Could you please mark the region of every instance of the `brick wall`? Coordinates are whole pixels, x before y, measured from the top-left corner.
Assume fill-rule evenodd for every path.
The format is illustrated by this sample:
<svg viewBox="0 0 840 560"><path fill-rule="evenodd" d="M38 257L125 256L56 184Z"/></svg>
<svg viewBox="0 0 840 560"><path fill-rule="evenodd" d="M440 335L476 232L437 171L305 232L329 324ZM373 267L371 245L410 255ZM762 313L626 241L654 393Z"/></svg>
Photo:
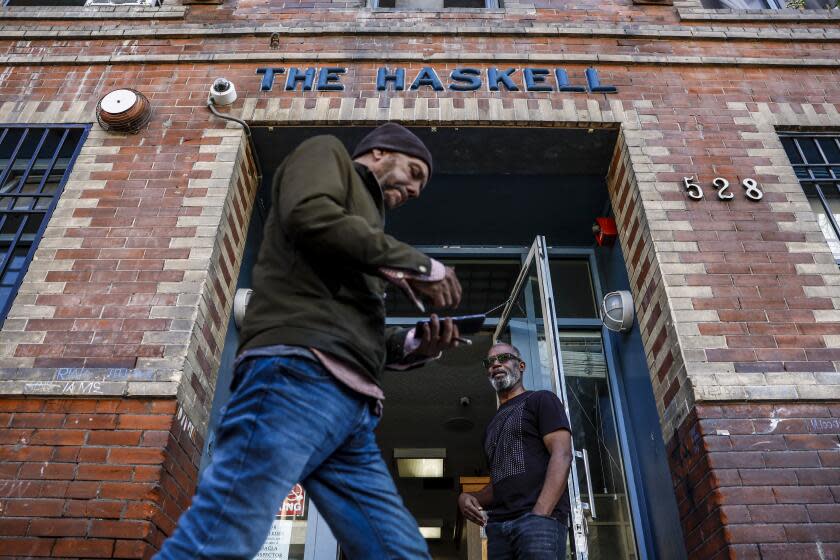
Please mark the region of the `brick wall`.
<svg viewBox="0 0 840 560"><path fill-rule="evenodd" d="M2 427L0 549L12 555L148 556L170 530L192 489L254 193L254 166L240 130L210 116L204 105L211 80L221 74L235 81L241 99L224 111L261 125L369 125L391 119L417 125L615 127L621 130L608 182L632 289L689 549L693 558L830 558L838 555L838 405L840 394L840 275L778 140L779 128L840 130L839 12L771 14L704 10L697 0L677 0L677 6L636 6L630 0L507 2L505 10L422 12L365 9L360 2L230 0L217 5L103 9L5 9L1 43L0 123L93 122L97 98L115 87L136 87L150 97L155 113L149 127L136 136L109 135L94 126L0 336L0 423ZM402 66L409 82L427 64L445 81L454 67L514 67L522 90L522 67L564 67L577 85L589 65L597 66L602 81L620 88L612 95L518 92L374 91L376 68ZM256 66L347 66L343 92L308 92L260 91ZM754 176L767 192L762 202L716 200L709 182L716 176L728 177L739 196L739 180ZM685 176L697 176L707 192L702 202L688 200L681 182Z"/></svg>
<svg viewBox="0 0 840 560"><path fill-rule="evenodd" d="M4 557L125 558L148 558L172 530L177 517L187 506L194 491L202 441L195 431L188 429L177 413L175 399L6 399L0 399L0 553Z"/></svg>
<svg viewBox="0 0 840 560"><path fill-rule="evenodd" d="M746 559L821 559L840 558L840 440L840 403L775 403L727 404L697 405L668 445L673 476L688 549L692 558L705 559L741 558Z"/></svg>
<svg viewBox="0 0 840 560"><path fill-rule="evenodd" d="M665 433L670 429L668 413L677 394L690 394L683 357L680 350L674 317L663 277L663 271L673 272L675 263L658 261L654 247L654 238L661 239L663 226L669 228L660 220L649 221L643 207L637 175L645 176L645 166L650 164L657 150L643 149L632 132L627 131L619 138L607 178L608 187L618 229L620 242L627 266L639 324L641 329L655 397Z"/></svg>

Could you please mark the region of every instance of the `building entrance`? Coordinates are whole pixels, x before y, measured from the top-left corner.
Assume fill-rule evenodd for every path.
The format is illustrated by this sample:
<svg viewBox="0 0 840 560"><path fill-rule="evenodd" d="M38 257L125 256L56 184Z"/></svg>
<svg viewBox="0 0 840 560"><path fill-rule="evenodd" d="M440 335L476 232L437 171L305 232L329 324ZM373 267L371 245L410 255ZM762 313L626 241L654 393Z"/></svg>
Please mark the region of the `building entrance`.
<svg viewBox="0 0 840 560"><path fill-rule="evenodd" d="M484 559L481 530L459 516L456 500L462 490L479 490L489 479L482 446L484 428L496 410L496 397L479 362L494 339L510 341L523 351L528 364L526 388L556 391L567 407L572 426L576 457L570 482L575 515L569 539L569 558L679 558L655 553L679 527L675 507L648 491L651 480L661 485L666 468L641 341L622 339L621 368L615 367L618 342L603 330L597 307L603 291L628 287L620 250L595 247L591 227L595 217L610 214L605 178L616 137L615 130L558 129L416 128L433 153L436 173L420 198L388 214L386 231L455 268L465 292L458 314L481 313L496 307L471 347L460 348L417 370L385 373L385 412L377 433L380 448L409 510L414 514L436 559ZM261 552L262 559L334 560L339 546L303 488L278 515L275 547ZM335 134L350 148L370 129L350 128L253 128L265 175L261 210L269 209L268 188L274 169L291 149L314 134ZM213 452L212 428L225 401L237 340L236 326L231 322L219 375L204 464ZM253 212L238 288L250 288L250 273L262 233L261 211ZM386 296L389 324L413 326L418 319L414 306L395 289ZM628 347L642 357L633 364L638 384L626 385ZM640 440L651 447L639 456L634 452ZM535 234L546 237L532 246Z"/></svg>
<svg viewBox="0 0 840 560"><path fill-rule="evenodd" d="M378 431L378 441L403 498L427 538L434 559L486 559L486 543L479 527L462 519L455 504L460 491L476 491L489 482L489 473L483 453L483 430L497 409L495 394L480 363L494 340L511 342L520 349L527 364L525 389L555 391L568 408L577 459L569 481L575 522L569 535L568 558L638 559L619 433L616 423L616 404L612 398L609 363L603 343L597 305L600 295L594 261L589 250L546 247L542 237L530 248L428 248L424 249L457 270L465 290L464 313L482 312L509 301L490 315L485 332L473 337L474 345L447 353L442 359L415 371L385 373L386 411ZM399 316L413 308L396 291L390 299L391 323L411 326L417 318Z"/></svg>

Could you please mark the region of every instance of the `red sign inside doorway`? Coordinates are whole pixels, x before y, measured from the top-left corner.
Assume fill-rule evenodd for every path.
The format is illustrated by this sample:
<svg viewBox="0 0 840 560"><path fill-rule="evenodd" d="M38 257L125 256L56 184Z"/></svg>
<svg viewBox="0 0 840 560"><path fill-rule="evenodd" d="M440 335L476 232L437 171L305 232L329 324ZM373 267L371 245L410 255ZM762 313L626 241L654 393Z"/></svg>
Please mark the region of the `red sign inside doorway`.
<svg viewBox="0 0 840 560"><path fill-rule="evenodd" d="M278 513L278 517L302 519L305 518L305 492L303 488L300 484L296 484L285 499Z"/></svg>

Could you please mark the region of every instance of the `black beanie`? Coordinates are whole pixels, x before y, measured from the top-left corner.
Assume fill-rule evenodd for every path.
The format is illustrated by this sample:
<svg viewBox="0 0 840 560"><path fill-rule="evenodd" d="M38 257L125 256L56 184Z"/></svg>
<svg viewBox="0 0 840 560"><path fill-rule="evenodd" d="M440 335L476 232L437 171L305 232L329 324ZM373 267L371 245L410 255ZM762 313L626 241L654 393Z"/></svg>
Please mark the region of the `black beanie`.
<svg viewBox="0 0 840 560"><path fill-rule="evenodd" d="M387 123L378 127L364 137L356 147L352 155L354 159L374 149L380 149L398 152L417 158L425 162L429 169L429 177L431 177L432 169L432 158L431 154L422 141L413 133L401 125L394 123Z"/></svg>

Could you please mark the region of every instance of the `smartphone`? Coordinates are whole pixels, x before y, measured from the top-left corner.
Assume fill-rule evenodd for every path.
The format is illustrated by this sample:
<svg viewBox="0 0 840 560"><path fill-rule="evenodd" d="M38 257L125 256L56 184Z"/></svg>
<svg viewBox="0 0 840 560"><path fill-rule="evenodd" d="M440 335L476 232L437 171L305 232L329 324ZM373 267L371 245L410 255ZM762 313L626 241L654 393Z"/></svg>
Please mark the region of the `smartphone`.
<svg viewBox="0 0 840 560"><path fill-rule="evenodd" d="M460 335L465 335L474 334L480 331L486 318L484 314L472 314L474 315L455 316L457 317L440 317L440 321L451 318L458 327ZM418 328L419 327L424 324L428 324L430 320L424 320L417 323Z"/></svg>

